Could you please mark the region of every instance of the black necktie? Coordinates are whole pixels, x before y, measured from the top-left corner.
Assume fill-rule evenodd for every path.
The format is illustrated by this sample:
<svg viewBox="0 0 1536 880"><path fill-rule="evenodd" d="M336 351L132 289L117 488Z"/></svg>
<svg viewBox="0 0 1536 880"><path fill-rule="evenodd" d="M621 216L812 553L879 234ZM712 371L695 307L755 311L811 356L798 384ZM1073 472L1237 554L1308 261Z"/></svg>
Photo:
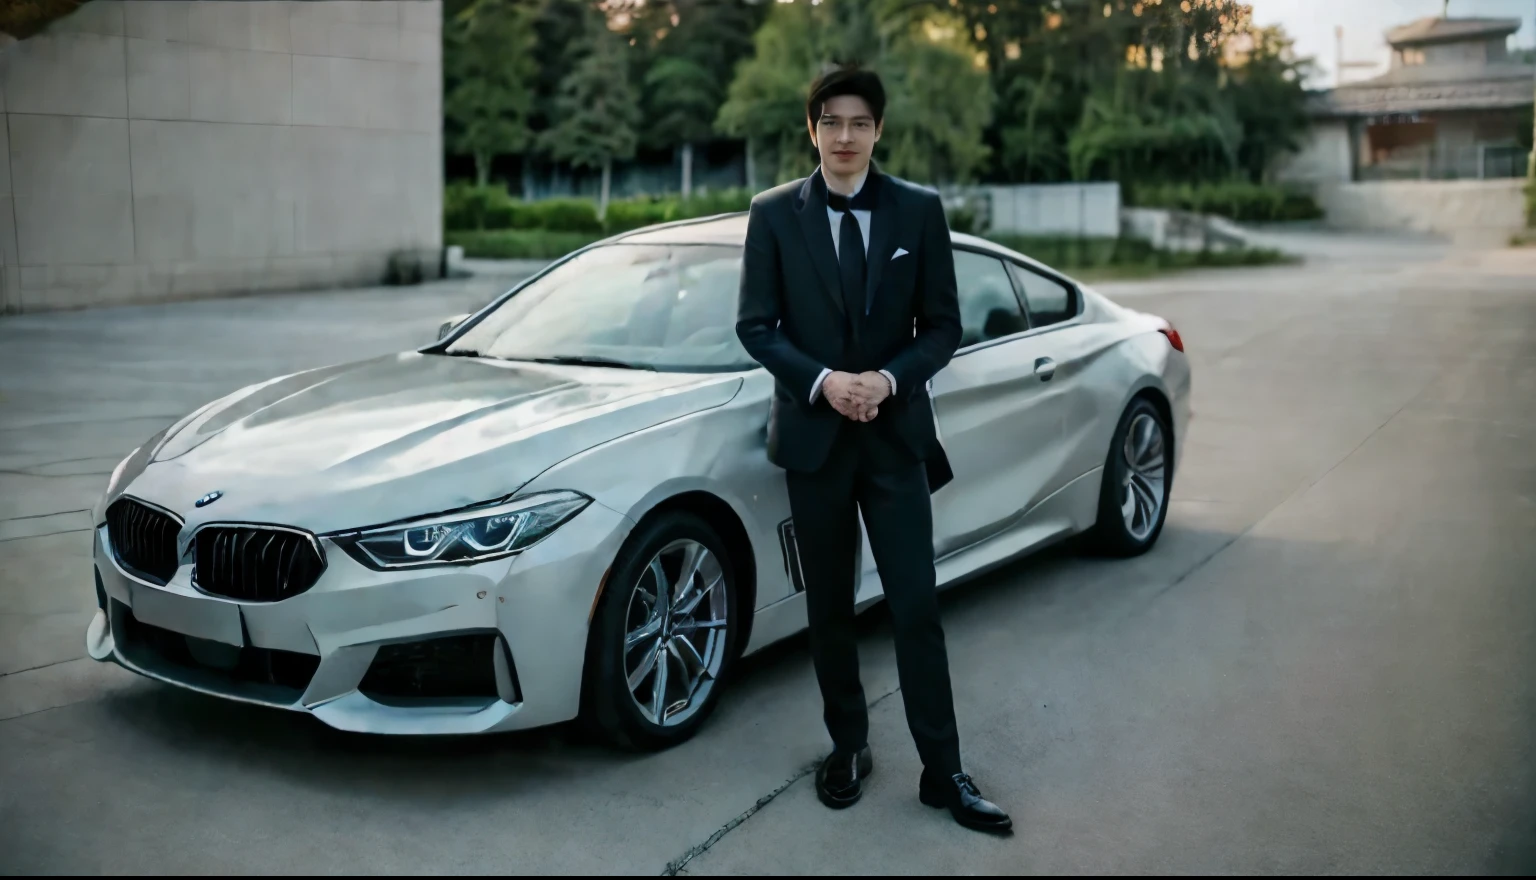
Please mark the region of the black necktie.
<svg viewBox="0 0 1536 880"><path fill-rule="evenodd" d="M852 198L828 191L828 205L830 209L842 213L839 232L838 254L840 267L840 278L844 303L850 319L863 314L866 272L866 256L862 231L854 210L873 211L873 187L869 185L872 181L867 180L865 186Z"/></svg>

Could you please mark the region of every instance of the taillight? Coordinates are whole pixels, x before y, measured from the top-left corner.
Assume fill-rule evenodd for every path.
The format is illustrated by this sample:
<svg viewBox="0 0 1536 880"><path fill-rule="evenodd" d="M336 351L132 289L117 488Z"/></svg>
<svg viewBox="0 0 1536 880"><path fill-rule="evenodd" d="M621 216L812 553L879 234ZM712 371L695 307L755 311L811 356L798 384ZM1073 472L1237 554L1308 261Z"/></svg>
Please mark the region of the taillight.
<svg viewBox="0 0 1536 880"><path fill-rule="evenodd" d="M1170 344L1176 351L1183 352L1185 351L1181 336L1176 329L1170 325L1159 330L1168 340Z"/></svg>

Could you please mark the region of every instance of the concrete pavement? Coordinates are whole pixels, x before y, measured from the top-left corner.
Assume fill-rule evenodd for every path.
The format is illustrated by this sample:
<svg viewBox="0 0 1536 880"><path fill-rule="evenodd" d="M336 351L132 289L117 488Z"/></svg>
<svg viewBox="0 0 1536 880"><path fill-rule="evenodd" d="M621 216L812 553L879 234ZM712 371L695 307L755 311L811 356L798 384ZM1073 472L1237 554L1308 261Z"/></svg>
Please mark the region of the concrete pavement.
<svg viewBox="0 0 1536 880"><path fill-rule="evenodd" d="M949 592L944 604L966 762L987 794L1013 810L1019 833L1003 840L980 838L916 803L917 760L906 735L883 612L867 615L863 651L877 768L861 804L835 814L818 805L805 772L826 749L808 656L798 639L753 658L698 739L662 755L619 755L584 744L566 729L464 741L398 741L339 734L300 716L212 701L78 658L92 603L84 513L115 461L159 426L218 394L277 373L420 344L444 317L485 302L496 281L4 318L0 341L0 872L988 873L1528 873L1536 868L1536 541L1536 254L1359 245L1329 236L1306 266L1206 273L1099 288L1126 303L1174 319L1195 362L1195 417L1165 534L1153 554L1121 563L1050 552Z"/></svg>

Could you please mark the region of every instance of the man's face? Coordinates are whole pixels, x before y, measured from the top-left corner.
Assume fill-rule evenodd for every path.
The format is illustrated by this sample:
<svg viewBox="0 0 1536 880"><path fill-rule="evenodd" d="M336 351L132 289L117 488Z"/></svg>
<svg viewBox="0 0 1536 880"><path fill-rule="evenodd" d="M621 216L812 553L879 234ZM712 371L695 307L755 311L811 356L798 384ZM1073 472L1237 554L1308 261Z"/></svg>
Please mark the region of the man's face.
<svg viewBox="0 0 1536 880"><path fill-rule="evenodd" d="M883 129L883 123L877 123L866 101L862 97L844 95L832 98L824 103L821 116L811 128L811 136L818 149L823 168L832 173L844 176L854 176L864 171L871 161L873 146L879 139Z"/></svg>

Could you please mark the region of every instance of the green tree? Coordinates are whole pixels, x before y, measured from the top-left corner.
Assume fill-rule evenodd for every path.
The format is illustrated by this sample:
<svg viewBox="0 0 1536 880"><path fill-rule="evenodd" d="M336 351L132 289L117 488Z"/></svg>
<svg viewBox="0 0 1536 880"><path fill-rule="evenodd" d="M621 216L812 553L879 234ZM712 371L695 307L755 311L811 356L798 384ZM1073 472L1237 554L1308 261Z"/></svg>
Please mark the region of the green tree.
<svg viewBox="0 0 1536 880"><path fill-rule="evenodd" d="M681 191L684 199L691 197L694 146L710 137L713 130L712 121L722 101L720 82L706 69L694 60L685 56L670 56L660 58L645 76L645 86L652 112L647 115L652 127L652 139L661 143L674 142L679 150L682 168Z"/></svg>
<svg viewBox="0 0 1536 880"><path fill-rule="evenodd" d="M982 136L990 120L992 93L987 74L959 21L935 6L910 0L797 0L775 4L755 38L755 56L739 66L716 124L722 131L769 147L777 156L777 176L781 181L804 175L815 167L816 158L806 130L804 103L808 83L829 60L861 61L883 74L888 94L887 120L877 158L892 173L926 182L965 182L973 177L988 153Z"/></svg>
<svg viewBox="0 0 1536 880"><path fill-rule="evenodd" d="M1251 31L1252 48L1238 56L1232 65L1229 86L1232 105L1242 132L1242 140L1238 152L1239 163L1250 182L1260 183L1279 157L1298 150L1309 123L1302 84L1310 73L1310 60L1295 59L1291 40L1278 28L1262 28Z"/></svg>
<svg viewBox="0 0 1536 880"><path fill-rule="evenodd" d="M636 151L640 118L639 94L628 77L625 41L600 24L585 35L586 51L581 59L562 82L552 126L541 135L542 146L555 158L578 168L601 169L602 177L598 211L600 218L605 216L611 195L612 163L632 158Z"/></svg>
<svg viewBox="0 0 1536 880"><path fill-rule="evenodd" d="M808 3L777 4L754 36L754 55L739 65L727 91L727 99L720 109L716 124L723 133L746 140L750 157L765 154L775 158L774 178L781 181L792 179L815 168L804 120L805 89L824 58L830 56L830 47L824 48L827 35L818 28L817 11Z"/></svg>
<svg viewBox="0 0 1536 880"><path fill-rule="evenodd" d="M593 0L526 0L534 5L533 23L536 39L533 53L537 70L535 81L535 100L530 125L535 134L534 153L541 157L547 156L542 136L554 123L558 116L557 106L562 82L589 49L589 42L584 37L592 28L602 27L602 16ZM534 162L524 161L522 165L522 190L526 198L533 190Z"/></svg>
<svg viewBox="0 0 1536 880"><path fill-rule="evenodd" d="M648 70L644 74L647 127L644 140L656 146L676 150L681 160L683 198L691 196L694 147L713 138L715 119L724 100L735 62L751 53L753 32L761 18L758 8L738 0L672 0L668 3L650 2L638 24L652 35Z"/></svg>
<svg viewBox="0 0 1536 880"><path fill-rule="evenodd" d="M941 13L902 26L889 38L884 68L892 73L887 84L891 94L883 143L886 164L894 174L930 183L959 183L974 180L991 153L983 135L992 120L993 106L990 78L958 19Z"/></svg>
<svg viewBox="0 0 1536 880"><path fill-rule="evenodd" d="M979 49L986 53L999 101L987 139L996 149L990 176L1007 180L1044 181L1110 176L1130 184L1143 179L1192 179L1240 174L1257 180L1278 154L1294 148L1306 125L1299 62L1293 58L1281 33L1253 31L1248 5L1237 0L1066 2L1059 0L954 0L953 9L966 20Z"/></svg>
<svg viewBox="0 0 1536 880"><path fill-rule="evenodd" d="M478 186L487 185L493 161L496 155L522 153L532 142L529 119L534 107L536 64L532 53L535 39L530 6L517 0L473 0L447 22L444 33L445 133L451 149L474 156Z"/></svg>

